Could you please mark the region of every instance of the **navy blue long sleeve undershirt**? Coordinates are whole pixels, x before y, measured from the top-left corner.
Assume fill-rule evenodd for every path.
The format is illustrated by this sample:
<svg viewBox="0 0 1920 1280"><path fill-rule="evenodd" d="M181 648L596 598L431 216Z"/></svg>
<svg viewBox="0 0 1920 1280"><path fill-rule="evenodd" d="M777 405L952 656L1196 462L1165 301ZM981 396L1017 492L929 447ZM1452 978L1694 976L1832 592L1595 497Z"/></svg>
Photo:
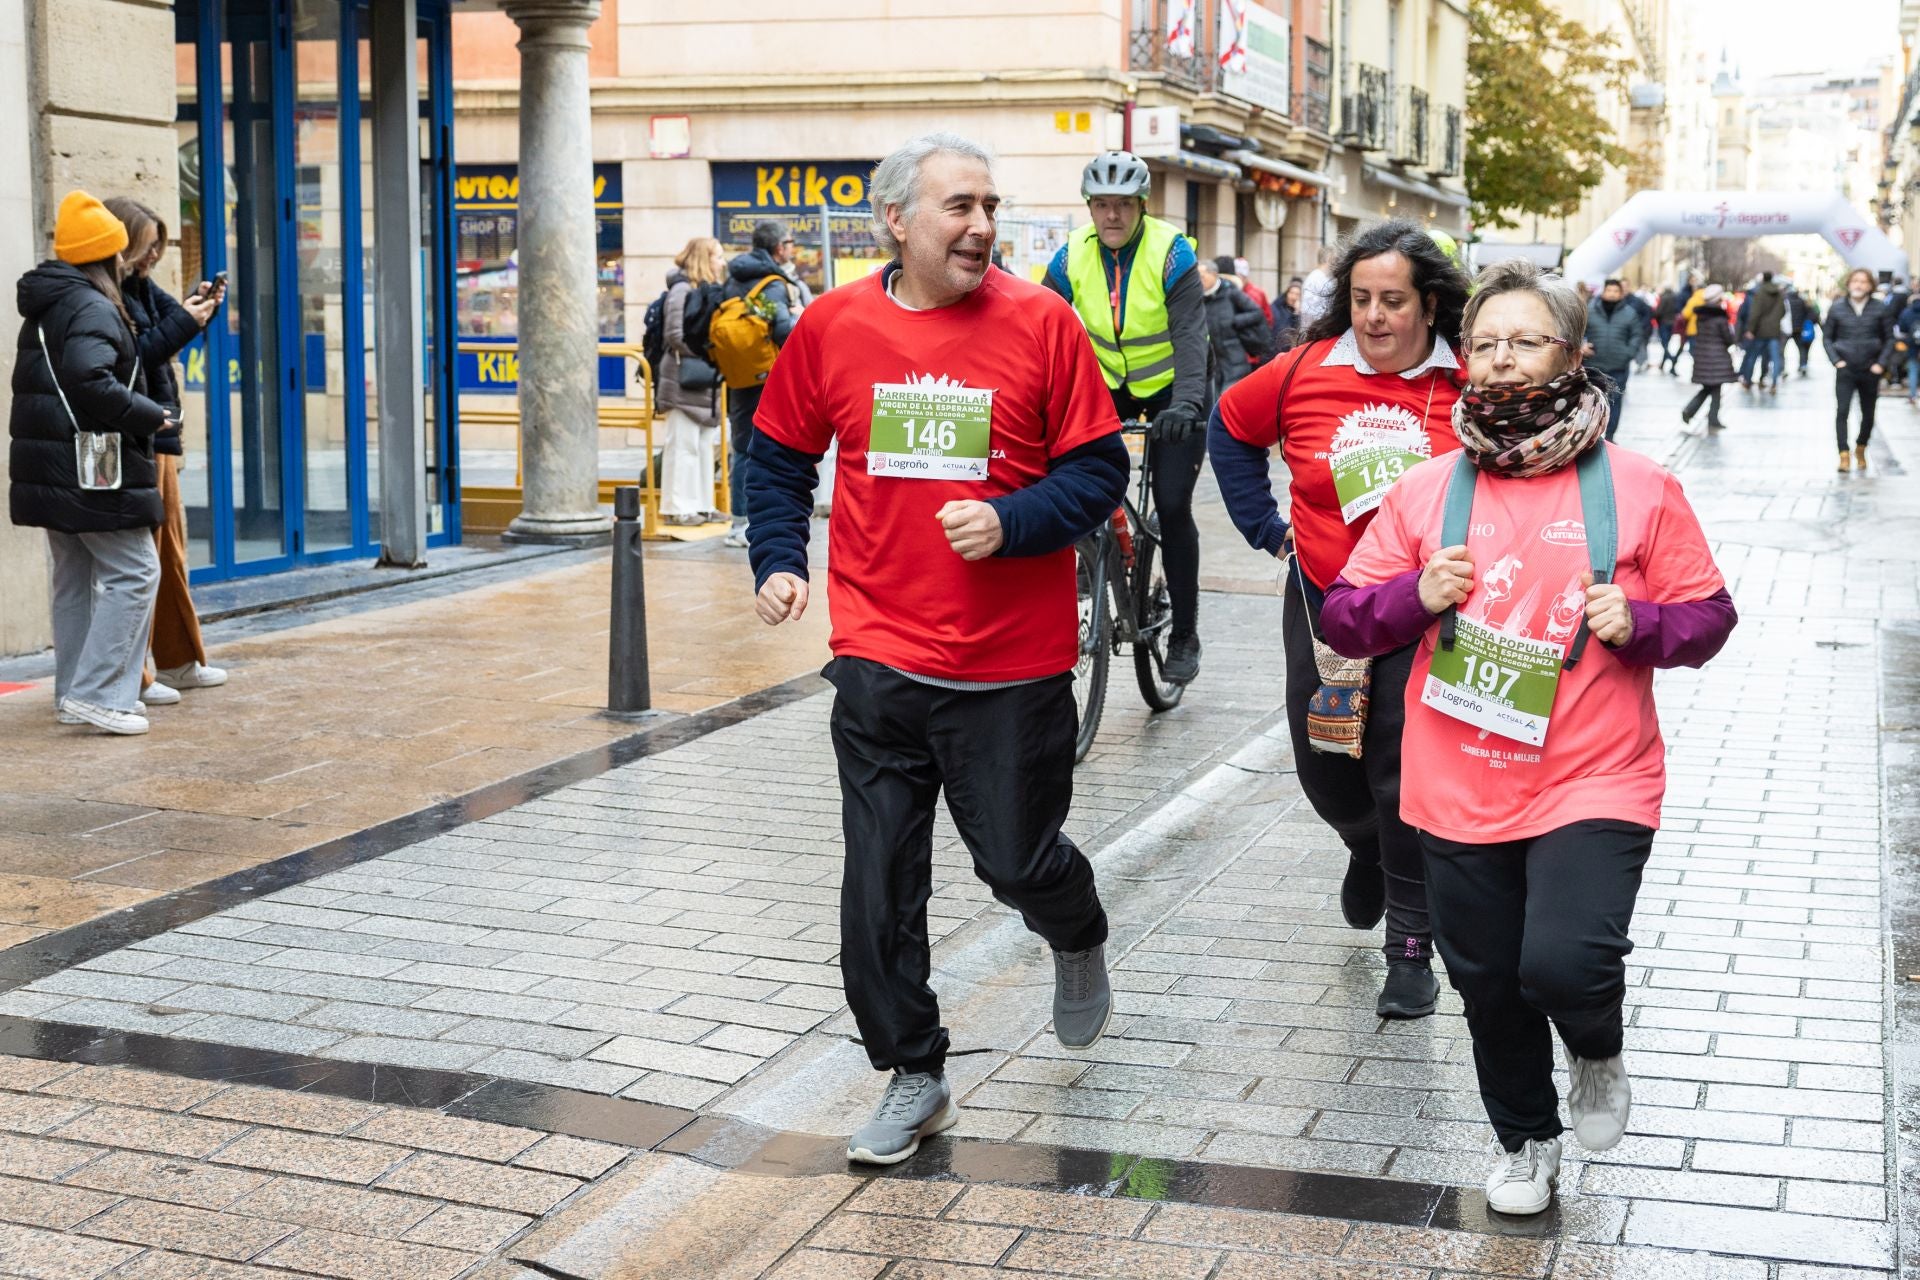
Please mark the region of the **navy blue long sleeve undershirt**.
<svg viewBox="0 0 1920 1280"><path fill-rule="evenodd" d="M1207 454L1231 520L1251 547L1278 556L1290 525L1281 515L1271 487L1269 450L1247 444L1227 432L1217 405L1208 424Z"/></svg>
<svg viewBox="0 0 1920 1280"><path fill-rule="evenodd" d="M1130 470L1130 458L1117 431L1052 459L1047 476L1026 488L988 500L1000 518L1003 538L999 556L1037 556L1061 550L1098 527L1122 502ZM808 579L807 546L813 497L821 455L807 454L756 432L748 452L752 463L746 480L750 555L757 589L773 573L784 572Z"/></svg>

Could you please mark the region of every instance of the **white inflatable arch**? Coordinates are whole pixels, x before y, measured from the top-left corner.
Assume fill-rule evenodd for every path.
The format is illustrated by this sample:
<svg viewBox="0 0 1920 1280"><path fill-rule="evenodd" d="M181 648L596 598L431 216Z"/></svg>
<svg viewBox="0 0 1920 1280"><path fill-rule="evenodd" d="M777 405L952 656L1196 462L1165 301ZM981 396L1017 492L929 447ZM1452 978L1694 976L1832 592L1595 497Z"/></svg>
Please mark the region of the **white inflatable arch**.
<svg viewBox="0 0 1920 1280"><path fill-rule="evenodd" d="M1635 195L1566 258L1563 275L1596 288L1659 234L1703 238L1749 238L1779 234L1814 233L1822 235L1849 266L1889 273L1903 281L1909 273L1906 254L1838 192L1688 192L1648 191Z"/></svg>

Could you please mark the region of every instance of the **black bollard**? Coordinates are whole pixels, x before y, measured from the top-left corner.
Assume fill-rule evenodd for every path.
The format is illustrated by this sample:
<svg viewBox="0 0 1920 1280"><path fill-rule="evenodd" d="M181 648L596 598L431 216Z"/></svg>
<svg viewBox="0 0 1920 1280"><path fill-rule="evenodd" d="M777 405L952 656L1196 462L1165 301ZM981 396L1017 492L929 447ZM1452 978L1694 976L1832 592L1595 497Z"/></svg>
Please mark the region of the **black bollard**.
<svg viewBox="0 0 1920 1280"><path fill-rule="evenodd" d="M615 524L613 532L609 660L608 714L614 715L636 715L650 710L650 690L642 552L639 488L624 485L615 490Z"/></svg>

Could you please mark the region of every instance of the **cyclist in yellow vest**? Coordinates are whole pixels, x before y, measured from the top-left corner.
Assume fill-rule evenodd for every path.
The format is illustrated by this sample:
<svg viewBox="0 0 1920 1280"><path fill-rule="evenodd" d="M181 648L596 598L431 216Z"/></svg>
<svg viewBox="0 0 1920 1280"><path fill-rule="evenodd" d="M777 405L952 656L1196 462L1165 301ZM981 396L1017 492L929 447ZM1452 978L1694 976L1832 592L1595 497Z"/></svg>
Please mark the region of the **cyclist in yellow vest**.
<svg viewBox="0 0 1920 1280"><path fill-rule="evenodd" d="M1124 420L1148 419L1152 425L1149 448L1172 618L1164 676L1171 682L1188 683L1198 674L1201 648L1197 632L1199 541L1191 500L1205 452L1209 357L1204 298L1192 243L1170 223L1145 213L1151 178L1145 164L1130 153L1112 150L1097 156L1083 171L1082 190L1093 222L1075 231L1050 264L1043 282L1072 303L1086 328L1119 415Z"/></svg>

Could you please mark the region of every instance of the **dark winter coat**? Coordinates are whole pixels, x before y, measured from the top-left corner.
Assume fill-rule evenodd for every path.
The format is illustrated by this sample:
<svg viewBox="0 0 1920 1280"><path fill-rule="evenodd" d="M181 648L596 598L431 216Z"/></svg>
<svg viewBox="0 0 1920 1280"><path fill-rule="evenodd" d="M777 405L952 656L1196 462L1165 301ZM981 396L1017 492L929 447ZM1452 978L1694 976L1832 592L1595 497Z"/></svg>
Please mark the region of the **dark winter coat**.
<svg viewBox="0 0 1920 1280"><path fill-rule="evenodd" d="M13 523L71 533L157 528L163 517L152 438L166 420L161 406L146 395L134 336L111 301L97 290L77 266L51 260L25 273L18 282L18 308L24 318L13 376L10 421L10 514ZM74 424L62 402L61 390L81 429L122 434L122 487L115 490L82 490L76 469ZM39 333L43 330L52 364L42 355Z"/></svg>
<svg viewBox="0 0 1920 1280"><path fill-rule="evenodd" d="M122 285L124 302L136 328L138 347L149 397L162 405L178 407L183 402L172 362L202 330L199 323L164 289L147 276L130 276ZM182 455L180 428L171 426L154 435L155 454Z"/></svg>
<svg viewBox="0 0 1920 1280"><path fill-rule="evenodd" d="M1593 349L1593 354L1585 358L1589 365L1607 372L1623 371L1638 362L1645 348L1647 333L1646 321L1639 310L1624 300L1615 305L1610 316L1603 301L1597 297L1589 304L1586 341Z"/></svg>
<svg viewBox="0 0 1920 1280"><path fill-rule="evenodd" d="M1749 339L1762 341L1781 338L1782 321L1787 313L1786 291L1778 280L1762 282L1748 294L1746 316L1741 336L1743 340Z"/></svg>
<svg viewBox="0 0 1920 1280"><path fill-rule="evenodd" d="M1296 313L1288 307L1284 299L1273 302L1273 313L1272 329L1276 354L1289 350L1299 342L1300 320Z"/></svg>
<svg viewBox="0 0 1920 1280"><path fill-rule="evenodd" d="M1836 366L1844 362L1851 367L1889 366L1892 360L1895 337L1895 316L1880 299L1869 297L1857 315L1850 300L1844 296L1832 303L1827 311L1823 332L1825 353Z"/></svg>
<svg viewBox="0 0 1920 1280"><path fill-rule="evenodd" d="M676 269L667 276L668 291L664 311L664 351L658 378L657 403L662 410L678 410L703 427L714 425L716 391L713 387L703 390L688 390L681 386L681 375L685 360L696 355L684 342L685 309L692 287L684 273Z"/></svg>
<svg viewBox="0 0 1920 1280"><path fill-rule="evenodd" d="M731 260L728 265L728 279L724 293L725 298L745 297L760 281L769 276L776 276L786 283L769 285L760 296L770 302L774 313L769 328L770 336L776 347L784 344L797 319L798 290L789 272L778 264L766 250L754 249Z"/></svg>
<svg viewBox="0 0 1920 1280"><path fill-rule="evenodd" d="M1258 306L1230 281L1222 278L1212 295L1204 295L1207 324L1214 357L1217 388L1231 386L1251 371L1253 357L1266 355L1272 351L1272 342L1265 318Z"/></svg>
<svg viewBox="0 0 1920 1280"><path fill-rule="evenodd" d="M1794 340L1799 341L1810 318L1818 325L1820 318L1818 306L1795 289L1789 288L1787 298Z"/></svg>
<svg viewBox="0 0 1920 1280"><path fill-rule="evenodd" d="M1676 288L1663 291L1660 295L1655 314L1659 324L1665 327L1672 328L1678 321L1682 311L1691 294L1690 290Z"/></svg>
<svg viewBox="0 0 1920 1280"><path fill-rule="evenodd" d="M1727 385L1739 379L1729 350L1734 342L1733 330L1722 307L1715 305L1704 305L1696 311L1697 327L1690 345L1692 357L1692 383L1705 387Z"/></svg>

